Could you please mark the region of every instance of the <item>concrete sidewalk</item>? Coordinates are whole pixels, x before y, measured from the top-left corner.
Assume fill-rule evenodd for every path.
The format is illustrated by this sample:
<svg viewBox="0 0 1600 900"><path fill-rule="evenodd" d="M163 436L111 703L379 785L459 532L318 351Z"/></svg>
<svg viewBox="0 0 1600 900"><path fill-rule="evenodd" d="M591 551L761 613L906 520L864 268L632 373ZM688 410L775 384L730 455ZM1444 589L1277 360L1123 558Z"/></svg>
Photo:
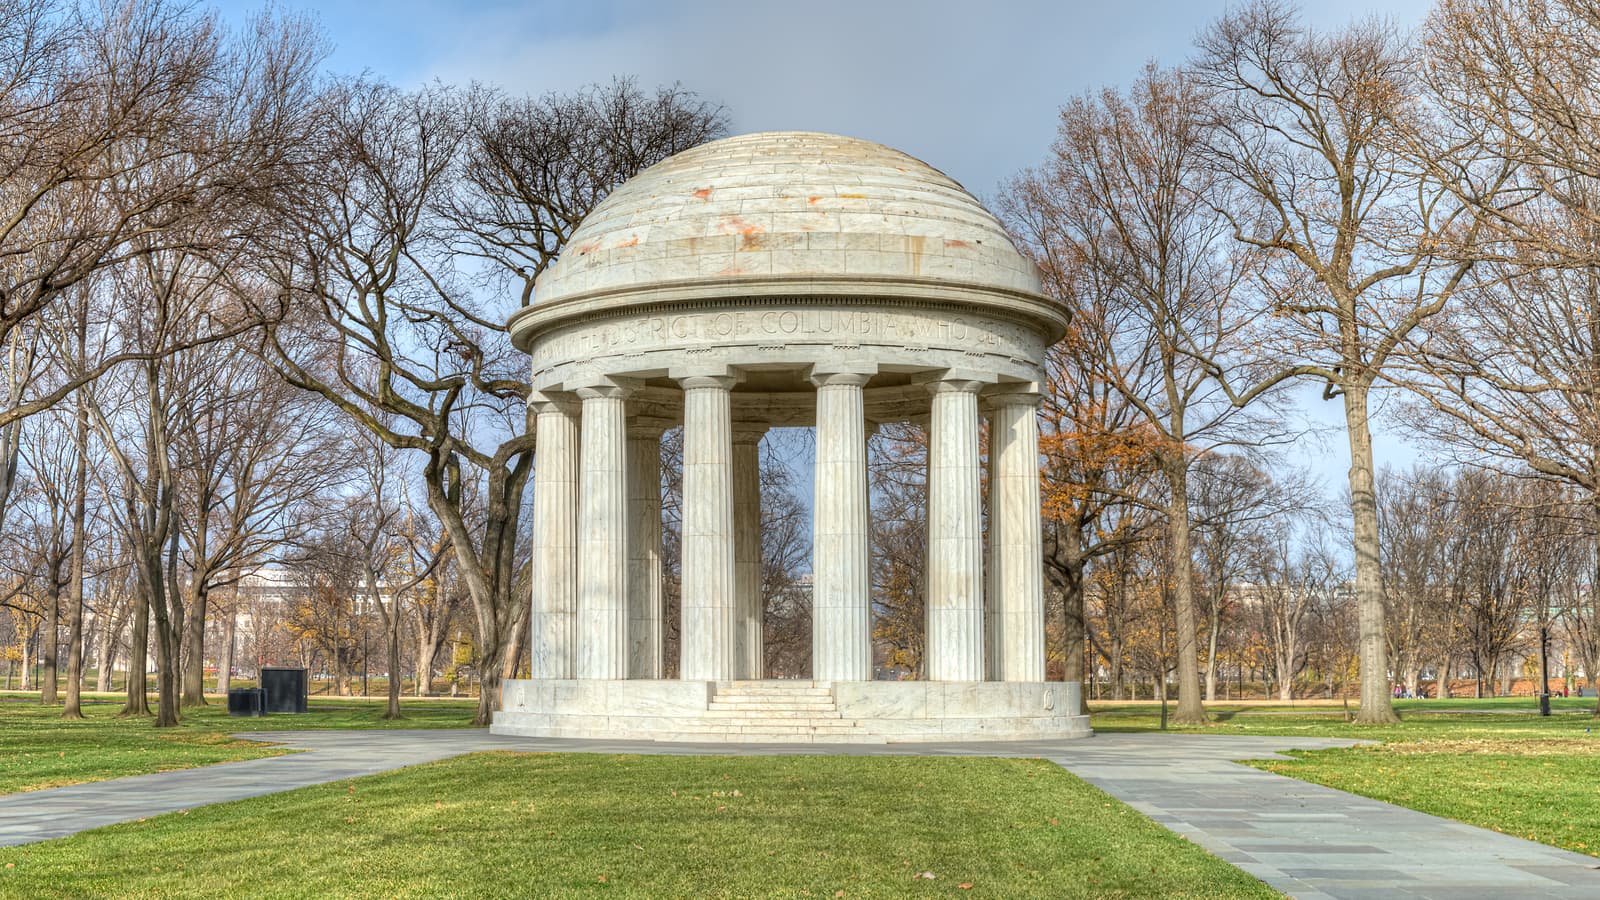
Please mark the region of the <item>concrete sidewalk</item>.
<svg viewBox="0 0 1600 900"><path fill-rule="evenodd" d="M0 796L0 846L28 843L169 812L361 776L477 751L772 755L814 754L1037 757L1051 760L1279 890L1305 900L1325 898L1600 898L1600 860L1252 769L1230 760L1274 757L1282 750L1345 747L1357 742L1342 739L1164 734L1113 734L1063 742L855 745L709 745L503 737L479 730L248 732L238 737L275 743L310 752L26 793Z"/></svg>

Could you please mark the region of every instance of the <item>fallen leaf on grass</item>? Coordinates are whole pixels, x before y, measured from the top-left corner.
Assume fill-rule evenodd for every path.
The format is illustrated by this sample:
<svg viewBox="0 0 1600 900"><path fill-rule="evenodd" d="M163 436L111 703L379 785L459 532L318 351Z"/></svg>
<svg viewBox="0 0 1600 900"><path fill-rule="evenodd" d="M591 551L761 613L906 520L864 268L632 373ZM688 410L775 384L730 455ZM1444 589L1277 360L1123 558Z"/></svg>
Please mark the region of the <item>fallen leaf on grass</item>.
<svg viewBox="0 0 1600 900"><path fill-rule="evenodd" d="M597 879L598 883L607 883L607 876L603 875L599 875Z"/></svg>
<svg viewBox="0 0 1600 900"><path fill-rule="evenodd" d="M958 888L964 890L968 890L973 888L973 884L969 882L958 884Z"/></svg>
<svg viewBox="0 0 1600 900"><path fill-rule="evenodd" d="M924 871L914 875L912 879L926 879L931 880L936 879L936 875L930 871Z"/></svg>

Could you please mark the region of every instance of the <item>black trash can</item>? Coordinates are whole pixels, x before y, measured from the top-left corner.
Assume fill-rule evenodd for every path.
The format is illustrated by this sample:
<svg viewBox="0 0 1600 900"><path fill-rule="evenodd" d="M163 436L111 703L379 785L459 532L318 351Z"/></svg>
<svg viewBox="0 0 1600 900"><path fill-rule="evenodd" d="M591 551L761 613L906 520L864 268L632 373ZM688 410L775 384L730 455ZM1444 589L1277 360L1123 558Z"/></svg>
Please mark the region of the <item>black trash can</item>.
<svg viewBox="0 0 1600 900"><path fill-rule="evenodd" d="M261 687L265 694L265 708L268 713L307 713L308 687L307 670L303 668L263 667L260 671Z"/></svg>
<svg viewBox="0 0 1600 900"><path fill-rule="evenodd" d="M249 689L233 689L228 692L228 710L230 716L241 717L258 717L266 715L265 698L264 692L258 688Z"/></svg>

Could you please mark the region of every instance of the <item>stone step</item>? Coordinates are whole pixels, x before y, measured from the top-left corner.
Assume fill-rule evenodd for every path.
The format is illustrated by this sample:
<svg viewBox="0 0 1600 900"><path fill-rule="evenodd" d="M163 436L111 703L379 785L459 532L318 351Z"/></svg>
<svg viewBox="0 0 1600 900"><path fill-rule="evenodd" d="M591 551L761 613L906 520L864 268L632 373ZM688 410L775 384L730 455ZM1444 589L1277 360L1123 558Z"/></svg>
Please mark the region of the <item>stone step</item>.
<svg viewBox="0 0 1600 900"><path fill-rule="evenodd" d="M822 721L840 721L843 715L836 710L804 710L770 711L757 714L746 711L714 708L708 710L706 718L724 721L756 721L782 723L817 720Z"/></svg>
<svg viewBox="0 0 1600 900"><path fill-rule="evenodd" d="M753 690L729 689L718 690L715 695L719 698L728 697L790 697L810 699L822 699L831 701L833 699L831 689L819 689L781 690L757 689Z"/></svg>
<svg viewBox="0 0 1600 900"><path fill-rule="evenodd" d="M755 732L781 734L832 733L867 733L860 722L849 720L815 721L805 720L781 721L718 720L701 719L684 723L684 728L693 733L751 733Z"/></svg>
<svg viewBox="0 0 1600 900"><path fill-rule="evenodd" d="M706 709L839 709L830 701L824 702L807 700L747 700L747 698L734 698L734 700L724 700L717 698L706 705Z"/></svg>
<svg viewBox="0 0 1600 900"><path fill-rule="evenodd" d="M748 743L774 743L887 744L887 738L865 734L814 733L802 735L780 734L701 732L681 732L670 736L657 737L658 741L669 742Z"/></svg>
<svg viewBox="0 0 1600 900"><path fill-rule="evenodd" d="M694 725L704 724L713 725L719 729L736 725L789 725L805 725L805 727L816 727L816 725L836 725L849 720L836 716L717 716L708 713L707 716L700 716L689 724Z"/></svg>

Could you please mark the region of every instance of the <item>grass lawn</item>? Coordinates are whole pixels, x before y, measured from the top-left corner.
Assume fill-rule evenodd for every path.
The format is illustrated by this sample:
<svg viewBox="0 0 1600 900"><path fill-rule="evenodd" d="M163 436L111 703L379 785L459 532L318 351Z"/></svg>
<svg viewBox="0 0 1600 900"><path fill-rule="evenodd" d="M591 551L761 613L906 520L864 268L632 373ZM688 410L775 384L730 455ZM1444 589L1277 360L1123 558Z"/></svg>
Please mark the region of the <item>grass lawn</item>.
<svg viewBox="0 0 1600 900"><path fill-rule="evenodd" d="M1554 732L1532 737L1440 737L1341 750L1293 752L1294 761L1255 761L1250 764L1266 770L1578 852L1600 856L1600 734Z"/></svg>
<svg viewBox="0 0 1600 900"><path fill-rule="evenodd" d="M25 847L0 848L0 897L95 896L537 896L606 895L634 897L1274 897L1278 894L1057 767L1044 761L976 758L666 757L495 753L458 758L381 775L168 815Z"/></svg>
<svg viewBox="0 0 1600 900"><path fill-rule="evenodd" d="M1212 707L1214 725L1172 729L1192 733L1297 734L1365 738L1384 742L1377 746L1294 753L1294 761L1268 760L1249 765L1432 814L1600 857L1600 722L1591 715L1594 699L1555 699L1552 717L1534 716L1528 697L1486 700L1400 701L1395 704L1405 719L1393 726L1361 726L1344 723L1342 708ZM1159 710L1150 706L1114 705L1096 709L1092 722L1097 731L1143 731L1158 727Z"/></svg>
<svg viewBox="0 0 1600 900"><path fill-rule="evenodd" d="M1600 741L1600 721L1590 715L1595 707L1595 699L1557 698L1552 701L1553 716L1537 717L1534 702L1528 698L1394 701L1403 721L1395 725L1369 726L1346 722L1342 706L1241 706L1224 703L1206 704L1211 723L1200 726L1168 725L1171 731L1190 733L1344 737L1386 741L1436 740L1450 738L1537 739L1547 737L1593 736ZM1138 732L1159 730L1159 706L1155 704L1091 703L1091 725L1097 732Z"/></svg>
<svg viewBox="0 0 1600 900"><path fill-rule="evenodd" d="M237 731L403 727L408 729L469 726L476 707L475 701L419 701L401 706L406 718L394 723L382 721L384 702L312 699L307 716L280 715L257 718L230 718L219 698L204 708L185 711L179 728L155 729L150 718L117 718L121 700L85 697L83 722L61 720L61 707L40 707L36 694L0 693L0 794L276 755L286 751L257 743L234 740L227 735Z"/></svg>

